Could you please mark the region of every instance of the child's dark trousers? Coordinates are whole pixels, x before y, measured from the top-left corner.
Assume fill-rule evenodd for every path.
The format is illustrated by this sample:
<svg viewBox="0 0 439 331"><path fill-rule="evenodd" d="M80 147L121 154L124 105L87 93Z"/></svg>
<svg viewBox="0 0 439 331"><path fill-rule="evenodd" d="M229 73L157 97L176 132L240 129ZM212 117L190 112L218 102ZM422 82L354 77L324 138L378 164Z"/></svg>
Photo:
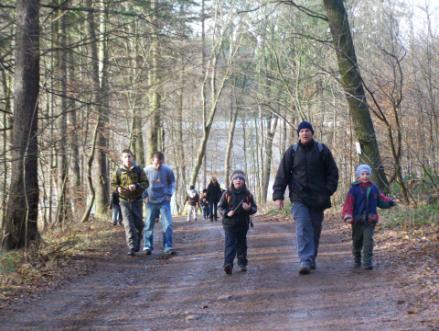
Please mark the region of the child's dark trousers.
<svg viewBox="0 0 439 331"><path fill-rule="evenodd" d="M241 267L246 267L248 263L247 256L247 237L248 227L241 227L237 228L225 228L225 239L224 262L224 266L228 265L233 266L233 262L236 255L238 264Z"/></svg>

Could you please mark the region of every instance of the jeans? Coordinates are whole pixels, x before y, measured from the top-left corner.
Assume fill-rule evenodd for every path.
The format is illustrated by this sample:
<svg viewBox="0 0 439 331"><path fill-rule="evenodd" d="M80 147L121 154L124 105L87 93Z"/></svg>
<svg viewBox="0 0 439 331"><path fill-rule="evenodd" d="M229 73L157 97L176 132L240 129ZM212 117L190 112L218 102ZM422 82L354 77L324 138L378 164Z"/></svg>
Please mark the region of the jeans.
<svg viewBox="0 0 439 331"><path fill-rule="evenodd" d="M163 248L165 252L172 250L173 246L173 224L171 212L170 201L165 201L161 203L152 203L148 202L146 206L147 210L145 221L144 234L144 250L153 250L153 233L155 221L161 214L160 220L162 228L163 236Z"/></svg>
<svg viewBox="0 0 439 331"><path fill-rule="evenodd" d="M209 216L212 221L214 219L217 220L217 202L211 201L209 201Z"/></svg>
<svg viewBox="0 0 439 331"><path fill-rule="evenodd" d="M209 214L209 206L207 205L202 205L203 217L204 221L205 220L208 218Z"/></svg>
<svg viewBox="0 0 439 331"><path fill-rule="evenodd" d="M228 265L233 266L233 262L236 256L239 267L244 267L248 265L247 254L247 240L246 236L248 231L248 227L245 228L229 228L225 229L225 237L224 260L224 266Z"/></svg>
<svg viewBox="0 0 439 331"><path fill-rule="evenodd" d="M317 256L323 220L323 210L316 210L309 207L300 202L294 202L292 208L292 215L295 221L296 227L297 250L301 265L310 266L314 264Z"/></svg>
<svg viewBox="0 0 439 331"><path fill-rule="evenodd" d="M352 224L353 255L356 261L361 261L361 254L363 257L363 263L366 267L372 265L373 253L374 240L373 239L375 226L375 222L371 224L357 223Z"/></svg>
<svg viewBox="0 0 439 331"><path fill-rule="evenodd" d="M197 206L195 206L189 205L189 212L187 217L187 221L191 221L193 218L195 222L196 220L197 222L198 216L197 210L198 212Z"/></svg>
<svg viewBox="0 0 439 331"><path fill-rule="evenodd" d="M127 244L129 248L135 251L138 251L140 247L140 243L143 229L142 202L141 198L133 201L129 200L120 199L120 203L122 214Z"/></svg>
<svg viewBox="0 0 439 331"><path fill-rule="evenodd" d="M122 224L122 218L121 209L120 205L118 205L114 204L112 207L112 220L113 224Z"/></svg>

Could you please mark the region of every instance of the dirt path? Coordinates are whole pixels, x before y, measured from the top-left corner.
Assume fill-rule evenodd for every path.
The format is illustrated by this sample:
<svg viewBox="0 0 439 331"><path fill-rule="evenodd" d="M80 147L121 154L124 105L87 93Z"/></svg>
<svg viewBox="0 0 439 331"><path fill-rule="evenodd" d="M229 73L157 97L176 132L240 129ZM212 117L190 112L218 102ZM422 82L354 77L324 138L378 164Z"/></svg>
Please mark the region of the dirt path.
<svg viewBox="0 0 439 331"><path fill-rule="evenodd" d="M154 251L152 256L137 256L133 258L127 256L121 228L115 234L115 244L110 256L103 255L94 273L77 278L72 282L54 290L33 301L0 311L1 330L50 330L54 329L73 330L151 330L196 329L219 330L223 329L256 330L343 330L434 329L436 321L416 318L407 314L401 307L404 297L399 285L399 275L397 270L382 263L373 271L354 271L351 266L350 242L346 240L342 243L340 234L334 229L324 229L317 269L312 275L299 276L297 272L297 257L295 252L294 227L291 222L255 220L255 227L249 231L249 269L247 273L236 272L229 276L225 275L222 268L223 231L218 223L187 224L178 218L175 228L175 246L179 254L166 259L159 250ZM157 226L155 239L161 239Z"/></svg>

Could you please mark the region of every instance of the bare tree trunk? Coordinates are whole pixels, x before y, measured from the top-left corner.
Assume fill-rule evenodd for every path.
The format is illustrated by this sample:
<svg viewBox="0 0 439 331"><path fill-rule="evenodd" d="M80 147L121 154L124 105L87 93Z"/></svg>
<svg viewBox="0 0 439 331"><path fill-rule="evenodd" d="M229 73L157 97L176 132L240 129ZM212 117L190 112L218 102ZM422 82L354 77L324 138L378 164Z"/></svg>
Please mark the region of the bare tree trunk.
<svg viewBox="0 0 439 331"><path fill-rule="evenodd" d="M151 163L153 153L159 150L160 130L160 118L161 96L159 92L160 85L160 81L158 73L159 69L159 60L160 54L159 37L158 18L157 20L159 2L156 0L152 0L150 4L151 8L151 44L150 48L151 60L151 69L148 78L150 88L149 99L150 124L148 130L149 136L147 142L148 146L147 151L148 154L147 159L147 163Z"/></svg>
<svg viewBox="0 0 439 331"><path fill-rule="evenodd" d="M56 24L56 36L58 49L56 61L57 73L57 85L59 85L58 89L61 93L60 99L61 102L60 113L57 120L57 129L59 134L57 136L57 153L58 159L57 163L58 185L57 191L58 195L58 199L55 222L63 226L67 218L67 208L68 204L66 195L67 171L68 170L67 163L66 143L67 139L67 67L66 63L67 59L66 40L66 14L61 10L56 13L62 17Z"/></svg>
<svg viewBox="0 0 439 331"><path fill-rule="evenodd" d="M91 193L91 199L81 219L81 223L84 223L88 221L90 216L91 212L95 199L95 190L93 184L93 177L92 173L94 158L99 127L99 122L97 122L94 131L92 141L91 152L88 158L87 163L87 181L90 193Z"/></svg>
<svg viewBox="0 0 439 331"><path fill-rule="evenodd" d="M230 115L228 129L228 135L226 147L226 152L224 168L225 168L225 182L227 183L229 179L229 176L231 168L231 160L233 148L233 143L236 124L239 109L238 104L236 93L236 81L235 79L232 89L230 107Z"/></svg>
<svg viewBox="0 0 439 331"><path fill-rule="evenodd" d="M266 203L267 201L268 186L269 186L271 170L272 154L272 149L274 136L276 132L278 120L278 117L271 114L270 115L268 122L267 135L265 139L265 145L264 150L265 154L263 168L261 188L261 202Z"/></svg>
<svg viewBox="0 0 439 331"><path fill-rule="evenodd" d="M106 216L108 210L109 198L109 189L107 163L107 159L106 154L108 142L107 143L106 124L108 121L108 104L107 77L108 55L108 51L105 41L103 47L103 58L102 79L100 76L99 64L98 43L96 35L97 27L94 18L94 13L90 11L87 18L90 37L91 39L90 48L92 59L92 76L94 84L96 97L95 102L98 106L98 134L97 141L98 145L96 169L97 173L96 206L96 216L102 218ZM92 0L87 0L87 6L92 7Z"/></svg>
<svg viewBox="0 0 439 331"><path fill-rule="evenodd" d="M77 112L75 108L75 102L73 98L69 98L68 105L69 110L68 117L68 143L70 151L69 163L71 176L70 177L70 186L69 190L71 195L72 204L71 208L72 208L75 219L79 218L79 215L82 213L85 206L84 200L84 196L81 177L82 179L80 164L79 145L79 137L78 132L80 127L77 120ZM67 62L70 63L68 72L69 84L73 84L75 77L75 64L72 50L70 48L67 52ZM72 91L72 88L68 89Z"/></svg>
<svg viewBox="0 0 439 331"><path fill-rule="evenodd" d="M2 76L2 80L3 94L5 98L5 108L3 114L3 124L4 128L3 133L3 145L2 143L3 158L7 161L9 154L7 150L8 141L10 141L8 133L10 124L10 118L12 114L12 109L10 99L12 94L11 83L9 78L4 70L1 70ZM7 188L8 184L9 172L8 162L3 162L3 166L2 197L2 207L1 211L2 217L1 226L0 230L3 229L6 223L6 210L5 210L7 202Z"/></svg>
<svg viewBox="0 0 439 331"><path fill-rule="evenodd" d="M374 168L373 176L377 184L381 190L388 191L388 183L384 172L384 168L382 164L377 142L374 127L371 118L356 57L347 15L344 5L342 0L323 0L328 19L334 46L336 51L341 78L341 83L344 89L355 129L356 135L362 150L360 157L360 162L369 164Z"/></svg>
<svg viewBox="0 0 439 331"><path fill-rule="evenodd" d="M3 230L2 247L7 250L16 249L27 246L29 240L39 240L39 233L37 228L39 195L38 178L38 142L37 138L38 124L39 67L39 0L17 0L16 5L16 39L14 101L15 110L11 141L12 147L11 155L12 161L11 181L7 206L6 224Z"/></svg>

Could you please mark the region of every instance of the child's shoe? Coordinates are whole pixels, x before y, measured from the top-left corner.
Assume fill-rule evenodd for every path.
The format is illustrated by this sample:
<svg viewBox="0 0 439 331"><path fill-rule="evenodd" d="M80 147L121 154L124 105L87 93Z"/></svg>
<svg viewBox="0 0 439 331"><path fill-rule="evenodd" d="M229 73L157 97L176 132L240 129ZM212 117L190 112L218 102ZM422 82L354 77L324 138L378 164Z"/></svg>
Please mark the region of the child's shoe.
<svg viewBox="0 0 439 331"><path fill-rule="evenodd" d="M232 274L232 269L234 268L230 265L225 265L224 268L224 272L229 275Z"/></svg>

